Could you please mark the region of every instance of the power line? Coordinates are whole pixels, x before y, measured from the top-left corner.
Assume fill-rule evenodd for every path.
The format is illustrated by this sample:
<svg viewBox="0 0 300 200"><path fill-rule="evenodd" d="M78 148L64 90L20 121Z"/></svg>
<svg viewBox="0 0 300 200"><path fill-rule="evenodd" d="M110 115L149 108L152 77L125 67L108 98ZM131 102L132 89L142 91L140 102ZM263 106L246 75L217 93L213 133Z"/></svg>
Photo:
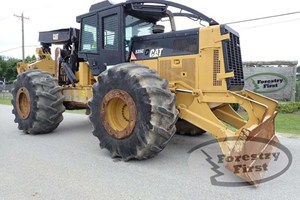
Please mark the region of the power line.
<svg viewBox="0 0 300 200"><path fill-rule="evenodd" d="M16 47L9 49L1 51L0 53L8 52L13 50L21 48L21 46L17 47Z"/></svg>
<svg viewBox="0 0 300 200"><path fill-rule="evenodd" d="M293 12L281 14L268 16L256 18L249 19L237 21L226 23L224 24L233 24L242 23L254 21L267 19L279 17L291 15L298 14L300 13L300 11L296 11L298 12Z"/></svg>
<svg viewBox="0 0 300 200"><path fill-rule="evenodd" d="M278 24L286 23L300 20L300 18L298 18L294 19L288 20L276 22L264 24L254 25L256 26L247 27L239 29L240 30L244 30L251 29L255 28L268 26Z"/></svg>
<svg viewBox="0 0 300 200"><path fill-rule="evenodd" d="M22 46L17 46L19 47L13 47L15 48L8 49L1 51L0 52L1 53L3 53L11 51L22 48ZM37 47L40 45L26 45L28 46L23 46L27 48L30 47Z"/></svg>
<svg viewBox="0 0 300 200"><path fill-rule="evenodd" d="M29 7L27 10L23 10L23 13L31 12L37 10L42 10L40 9L44 7L40 6L38 7ZM4 16L0 17L0 22L10 18L16 15L12 13L11 14Z"/></svg>

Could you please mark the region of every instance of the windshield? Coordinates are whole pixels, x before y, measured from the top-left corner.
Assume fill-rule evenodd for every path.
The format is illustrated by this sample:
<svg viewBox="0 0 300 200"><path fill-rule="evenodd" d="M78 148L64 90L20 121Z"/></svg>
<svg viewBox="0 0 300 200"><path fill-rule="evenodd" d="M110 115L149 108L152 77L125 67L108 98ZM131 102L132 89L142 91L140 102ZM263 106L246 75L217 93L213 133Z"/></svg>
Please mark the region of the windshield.
<svg viewBox="0 0 300 200"><path fill-rule="evenodd" d="M126 17L126 40L130 40L132 37L137 36L141 36L148 35L152 34L152 31L153 23L147 22L132 16L128 15Z"/></svg>
<svg viewBox="0 0 300 200"><path fill-rule="evenodd" d="M137 18L127 14L126 19L125 40L125 46L126 54L126 58L129 58L129 55L131 43L131 38L135 36L140 36L151 35L152 33L152 28L154 24Z"/></svg>

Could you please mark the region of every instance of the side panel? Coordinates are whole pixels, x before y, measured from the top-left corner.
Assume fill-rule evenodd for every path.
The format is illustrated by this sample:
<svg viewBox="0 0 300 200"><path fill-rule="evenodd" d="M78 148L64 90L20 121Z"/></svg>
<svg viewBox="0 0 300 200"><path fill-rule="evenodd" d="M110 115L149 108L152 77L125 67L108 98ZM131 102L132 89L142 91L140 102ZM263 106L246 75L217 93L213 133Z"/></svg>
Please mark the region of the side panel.
<svg viewBox="0 0 300 200"><path fill-rule="evenodd" d="M158 72L158 60L156 59L152 59L150 60L145 60L135 61L134 63L140 64L148 67L151 69L152 69Z"/></svg>
<svg viewBox="0 0 300 200"><path fill-rule="evenodd" d="M220 26L212 26L199 29L194 29L187 31L186 42L182 42L183 37L182 32L177 32L165 34L160 34L134 38L133 51L138 62L145 62L145 60L157 60L157 65L154 67L151 65L156 62L147 63L148 67L155 68L162 78L167 79L172 86L178 89L199 90L204 92L209 91L216 91L223 92L227 91L227 81L234 76L234 72L226 70L227 63L224 55L223 46L223 42L230 39L229 34L221 34L220 30Z"/></svg>
<svg viewBox="0 0 300 200"><path fill-rule="evenodd" d="M62 87L62 92L65 98L64 100L64 104L66 107L66 109L84 109L88 107L87 105L88 101L92 96L92 86L85 86L69 87L65 86L67 87Z"/></svg>
<svg viewBox="0 0 300 200"><path fill-rule="evenodd" d="M199 32L198 34L199 29L190 29L192 30L178 31L168 33L164 33L132 38L132 52L135 56L135 60L142 60L153 59L161 57L166 57L183 55L187 55L198 54L199 52L198 41L199 43Z"/></svg>
<svg viewBox="0 0 300 200"><path fill-rule="evenodd" d="M199 74L198 72L199 80L199 87L203 92L210 91L227 91L226 80L234 75L231 73L226 73L224 66L225 65L224 61L224 57L222 49L222 41L227 40L229 35L220 35L220 26L211 26L209 27L201 28L199 38L200 36L199 46L200 46L199 69Z"/></svg>
<svg viewBox="0 0 300 200"><path fill-rule="evenodd" d="M163 57L158 59L142 60L138 60L133 62L144 65L156 71L163 78L167 80L168 80L169 84L178 84L182 86L183 88L190 89L198 88L198 75L197 77L198 70L197 66L198 60L198 56L196 55L193 55L189 56L185 56L167 57Z"/></svg>
<svg viewBox="0 0 300 200"><path fill-rule="evenodd" d="M159 65L158 66L158 72L162 78L168 80L170 84L174 84L175 83L179 84L185 88L187 89L191 89L198 88L199 86L198 82L199 82L198 76L197 76L199 68L198 65L198 55L193 55L189 56L181 56L171 57L159 58L158 61Z"/></svg>

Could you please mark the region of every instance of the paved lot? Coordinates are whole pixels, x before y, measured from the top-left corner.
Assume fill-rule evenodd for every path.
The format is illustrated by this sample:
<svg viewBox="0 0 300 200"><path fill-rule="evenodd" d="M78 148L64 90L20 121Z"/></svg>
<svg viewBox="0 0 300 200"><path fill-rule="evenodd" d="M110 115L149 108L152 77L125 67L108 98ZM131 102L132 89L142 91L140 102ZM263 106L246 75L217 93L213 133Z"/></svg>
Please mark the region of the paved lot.
<svg viewBox="0 0 300 200"><path fill-rule="evenodd" d="M64 113L64 120L56 131L51 134L33 136L24 134L18 130L11 112L12 107L0 105L0 199L8 200L45 199L70 199L74 200L93 199L212 199L299 199L300 193L299 187L300 183L299 167L300 149L300 139L295 139L280 137L280 141L290 150L293 156L293 163L289 170L281 176L271 181L262 184L257 187L224 187L212 185L209 178L214 174L209 163L197 165L195 153L191 155L187 153L192 147L206 140L213 139L208 134L198 137L175 136L161 153L151 160L123 162L111 159L107 151L99 149L98 140L91 134L92 128L87 116L76 114Z"/></svg>

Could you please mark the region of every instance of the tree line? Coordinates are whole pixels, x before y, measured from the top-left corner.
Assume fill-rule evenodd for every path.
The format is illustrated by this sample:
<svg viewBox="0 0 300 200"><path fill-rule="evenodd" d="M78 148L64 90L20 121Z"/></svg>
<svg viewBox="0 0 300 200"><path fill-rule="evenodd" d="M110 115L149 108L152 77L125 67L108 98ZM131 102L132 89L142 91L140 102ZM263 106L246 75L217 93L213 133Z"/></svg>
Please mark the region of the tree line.
<svg viewBox="0 0 300 200"><path fill-rule="evenodd" d="M11 82L16 79L17 75L17 63L22 61L22 60L15 58L0 56L0 79L5 79L7 83ZM28 63L36 61L36 59L35 55L31 56L27 56L25 59L25 63Z"/></svg>

